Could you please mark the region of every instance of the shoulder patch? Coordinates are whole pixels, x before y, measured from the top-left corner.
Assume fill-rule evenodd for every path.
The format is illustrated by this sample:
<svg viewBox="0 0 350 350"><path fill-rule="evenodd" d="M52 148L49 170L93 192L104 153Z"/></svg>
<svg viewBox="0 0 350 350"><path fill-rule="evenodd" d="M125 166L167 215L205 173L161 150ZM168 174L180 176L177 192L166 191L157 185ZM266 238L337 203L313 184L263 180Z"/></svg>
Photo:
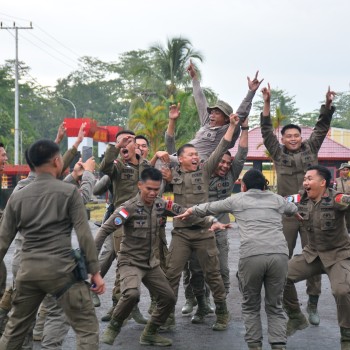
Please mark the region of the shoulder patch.
<svg viewBox="0 0 350 350"><path fill-rule="evenodd" d="M338 203L345 206L350 204L350 197L349 195L341 194L337 194L334 199L336 203Z"/></svg>
<svg viewBox="0 0 350 350"><path fill-rule="evenodd" d="M173 205L173 201L172 200L168 200L167 203L166 208L167 210L171 210Z"/></svg>
<svg viewBox="0 0 350 350"><path fill-rule="evenodd" d="M115 225L118 226L122 224L122 219L120 217L116 217L114 220Z"/></svg>
<svg viewBox="0 0 350 350"><path fill-rule="evenodd" d="M123 218L127 219L129 215L128 211L127 210L123 208L123 209L120 210L119 213Z"/></svg>
<svg viewBox="0 0 350 350"><path fill-rule="evenodd" d="M285 198L287 202L299 203L300 202L300 198L301 198L300 194L293 194L295 195L290 195L286 197Z"/></svg>

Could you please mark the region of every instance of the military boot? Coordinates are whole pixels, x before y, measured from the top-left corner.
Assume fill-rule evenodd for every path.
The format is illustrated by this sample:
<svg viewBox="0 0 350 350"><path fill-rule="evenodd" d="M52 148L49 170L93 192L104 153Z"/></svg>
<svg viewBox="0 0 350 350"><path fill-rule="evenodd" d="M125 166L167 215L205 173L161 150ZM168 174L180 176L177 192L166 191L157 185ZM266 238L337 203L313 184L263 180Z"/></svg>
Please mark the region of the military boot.
<svg viewBox="0 0 350 350"><path fill-rule="evenodd" d="M114 319L111 319L111 320L107 327L102 336L101 342L102 342L106 344L113 345L115 339L120 332L121 328L123 324L123 321L118 320Z"/></svg>
<svg viewBox="0 0 350 350"><path fill-rule="evenodd" d="M215 312L215 308L212 306L211 302L210 297L207 297L206 300L206 302L208 313L213 314Z"/></svg>
<svg viewBox="0 0 350 350"><path fill-rule="evenodd" d="M255 342L253 343L248 343L247 346L248 344L248 349L251 350L262 350L262 343L260 342Z"/></svg>
<svg viewBox="0 0 350 350"><path fill-rule="evenodd" d="M225 300L224 302L217 302L215 303L216 307L215 314L216 312L216 321L212 327L213 330L217 331L221 331L226 330L230 319L230 315L227 309L227 305Z"/></svg>
<svg viewBox="0 0 350 350"><path fill-rule="evenodd" d="M208 313L208 309L206 301L206 297L203 295L204 296L200 296L196 297L198 305L196 312L190 321L194 324L199 324L204 323L204 319L205 317Z"/></svg>
<svg viewBox="0 0 350 350"><path fill-rule="evenodd" d="M136 323L141 324L147 324L148 320L142 315L139 309L138 304L136 304L131 312L131 316L135 321Z"/></svg>
<svg viewBox="0 0 350 350"><path fill-rule="evenodd" d="M320 319L317 308L318 300L319 296L310 295L307 307L308 319L309 323L313 325L318 326L320 322Z"/></svg>
<svg viewBox="0 0 350 350"><path fill-rule="evenodd" d="M287 329L286 333L288 337L294 334L297 330L301 330L306 328L310 325L309 324L304 314L299 310L295 310L291 311L292 310L286 310L289 318L287 324Z"/></svg>
<svg viewBox="0 0 350 350"><path fill-rule="evenodd" d="M182 308L182 313L183 315L187 315L191 313L192 313L193 309L197 304L197 302L195 298L187 298L185 304Z"/></svg>
<svg viewBox="0 0 350 350"><path fill-rule="evenodd" d="M166 331L173 330L175 327L175 316L174 312L172 313L171 313L164 324L165 325L163 325L159 327L159 331Z"/></svg>
<svg viewBox="0 0 350 350"><path fill-rule="evenodd" d="M140 337L140 341L139 341L141 345L163 346L170 346L172 345L172 341L170 339L163 337L158 334L158 329L161 327L149 321L147 324Z"/></svg>
<svg viewBox="0 0 350 350"><path fill-rule="evenodd" d="M341 350L350 350L350 329L348 328L340 327L341 339Z"/></svg>

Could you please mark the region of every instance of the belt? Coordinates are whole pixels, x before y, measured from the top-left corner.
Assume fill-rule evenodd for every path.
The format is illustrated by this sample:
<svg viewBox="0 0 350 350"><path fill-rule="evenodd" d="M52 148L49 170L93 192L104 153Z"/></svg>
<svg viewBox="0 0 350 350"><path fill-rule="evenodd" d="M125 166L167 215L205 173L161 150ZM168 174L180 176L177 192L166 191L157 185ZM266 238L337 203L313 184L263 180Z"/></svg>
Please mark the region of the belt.
<svg viewBox="0 0 350 350"><path fill-rule="evenodd" d="M198 225L194 225L189 227L184 227L185 229L194 230L199 230L204 228Z"/></svg>

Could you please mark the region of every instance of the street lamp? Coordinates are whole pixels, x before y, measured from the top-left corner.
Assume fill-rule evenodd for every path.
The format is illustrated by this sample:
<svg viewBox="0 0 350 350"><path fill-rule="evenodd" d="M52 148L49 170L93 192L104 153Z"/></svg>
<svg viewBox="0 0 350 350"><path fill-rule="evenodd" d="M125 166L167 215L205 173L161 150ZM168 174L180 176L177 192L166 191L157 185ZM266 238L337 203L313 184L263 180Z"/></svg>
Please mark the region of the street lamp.
<svg viewBox="0 0 350 350"><path fill-rule="evenodd" d="M77 119L77 112L76 108L74 104L71 100L61 97L57 97L60 99L68 102L73 106L74 110L75 119Z"/></svg>

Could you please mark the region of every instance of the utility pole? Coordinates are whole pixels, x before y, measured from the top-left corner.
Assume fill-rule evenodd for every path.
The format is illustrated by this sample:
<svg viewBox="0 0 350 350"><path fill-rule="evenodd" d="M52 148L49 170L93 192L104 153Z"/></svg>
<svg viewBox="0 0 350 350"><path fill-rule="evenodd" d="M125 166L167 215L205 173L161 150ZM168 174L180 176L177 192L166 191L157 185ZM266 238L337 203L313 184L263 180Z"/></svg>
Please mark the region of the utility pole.
<svg viewBox="0 0 350 350"><path fill-rule="evenodd" d="M18 159L19 159L18 155L19 151L19 87L18 82L19 78L18 69L18 30L21 29L33 29L31 21L30 23L30 27L22 27L16 26L15 22L13 22L13 26L3 26L3 22L0 22L0 29L13 30L14 28L15 32L15 126L14 131L15 129L14 138L14 147L15 151L14 158L14 164L17 165L19 164Z"/></svg>

